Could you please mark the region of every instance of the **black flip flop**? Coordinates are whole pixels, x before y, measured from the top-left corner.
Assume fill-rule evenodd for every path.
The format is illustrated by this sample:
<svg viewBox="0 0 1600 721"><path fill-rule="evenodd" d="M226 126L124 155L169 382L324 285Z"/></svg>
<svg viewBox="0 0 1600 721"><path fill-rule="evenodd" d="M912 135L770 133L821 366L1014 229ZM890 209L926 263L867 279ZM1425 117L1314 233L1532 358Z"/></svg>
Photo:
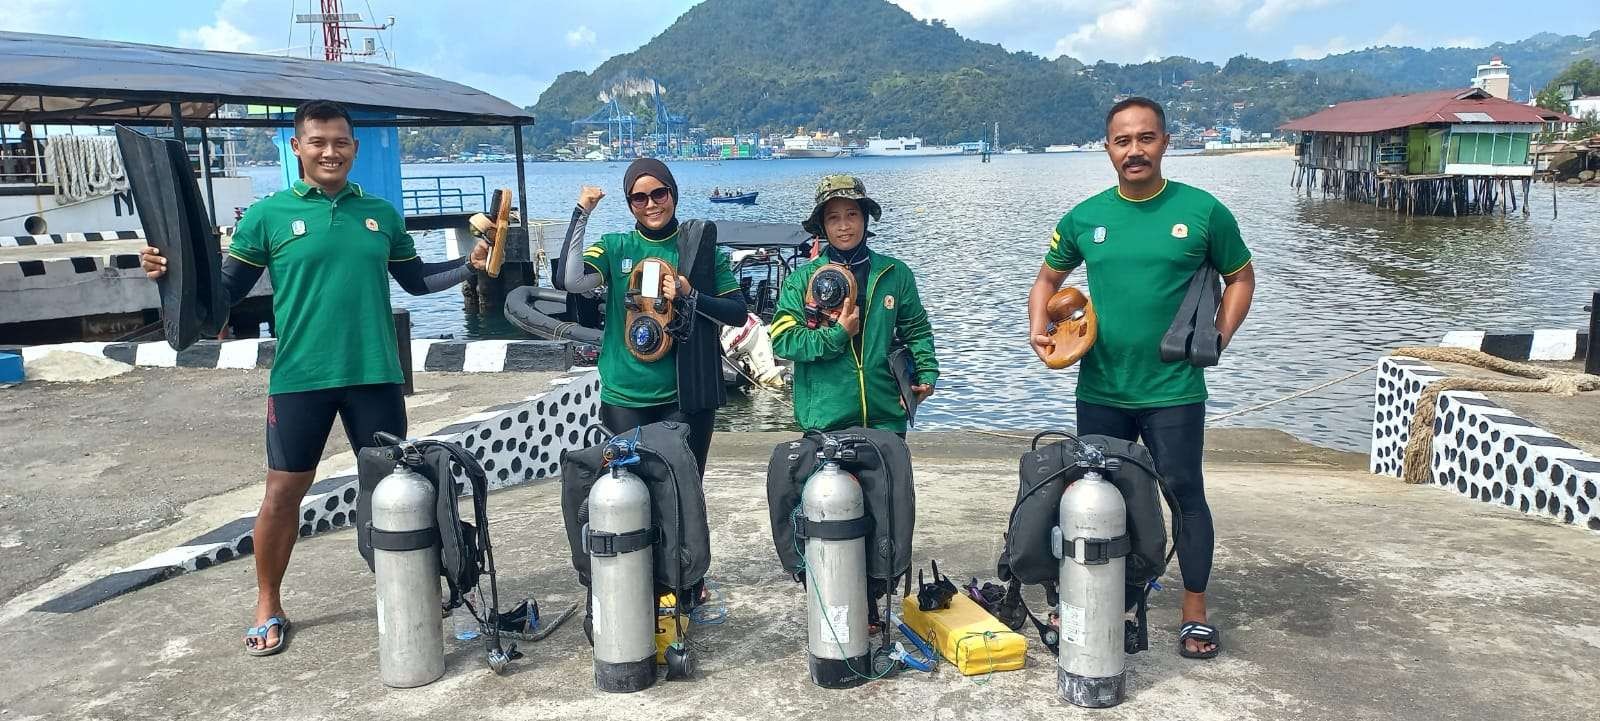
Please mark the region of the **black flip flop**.
<svg viewBox="0 0 1600 721"><path fill-rule="evenodd" d="M1200 659L1209 659L1218 655L1222 648L1220 632L1216 627L1200 622L1188 622L1181 625L1178 640L1179 653L1183 658ZM1209 651L1190 651L1186 642L1191 639L1213 645Z"/></svg>

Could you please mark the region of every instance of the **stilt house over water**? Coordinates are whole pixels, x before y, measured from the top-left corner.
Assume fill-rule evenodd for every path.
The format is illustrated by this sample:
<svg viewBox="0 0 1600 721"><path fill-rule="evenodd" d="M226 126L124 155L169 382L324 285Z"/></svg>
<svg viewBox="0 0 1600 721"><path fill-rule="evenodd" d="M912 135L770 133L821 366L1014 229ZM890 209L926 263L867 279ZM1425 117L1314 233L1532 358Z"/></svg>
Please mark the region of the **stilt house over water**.
<svg viewBox="0 0 1600 721"><path fill-rule="evenodd" d="M1535 134L1575 121L1569 115L1496 97L1478 87L1403 95L1341 103L1280 126L1282 130L1299 132L1293 187L1304 188L1308 197L1319 186L1324 195L1409 213L1437 215L1487 214L1521 209L1526 212L1534 165L1528 149Z"/></svg>

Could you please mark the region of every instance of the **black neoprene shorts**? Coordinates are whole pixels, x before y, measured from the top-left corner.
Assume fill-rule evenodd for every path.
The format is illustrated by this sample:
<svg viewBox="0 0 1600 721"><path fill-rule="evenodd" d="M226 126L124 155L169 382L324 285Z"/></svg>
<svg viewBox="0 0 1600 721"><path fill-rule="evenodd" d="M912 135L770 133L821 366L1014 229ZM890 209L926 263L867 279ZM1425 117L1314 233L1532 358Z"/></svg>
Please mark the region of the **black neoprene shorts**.
<svg viewBox="0 0 1600 721"><path fill-rule="evenodd" d="M288 472L308 472L316 469L331 430L335 414L341 419L352 450L375 445L373 434L381 430L405 438L407 423L402 388L400 384L373 384L269 395L267 409L266 441L269 469Z"/></svg>

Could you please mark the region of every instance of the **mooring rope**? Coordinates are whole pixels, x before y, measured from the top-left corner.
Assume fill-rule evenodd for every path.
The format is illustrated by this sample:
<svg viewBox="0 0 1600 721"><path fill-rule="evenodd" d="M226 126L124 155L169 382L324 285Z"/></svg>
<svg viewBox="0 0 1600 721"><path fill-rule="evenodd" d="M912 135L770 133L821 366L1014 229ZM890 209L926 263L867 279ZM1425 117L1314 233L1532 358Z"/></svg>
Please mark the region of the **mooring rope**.
<svg viewBox="0 0 1600 721"><path fill-rule="evenodd" d="M1443 392L1457 390L1507 392L1533 392L1572 396L1584 391L1600 390L1600 376L1565 371L1506 360L1475 349L1421 347L1398 349L1392 354L1426 360L1464 364L1535 380L1520 381L1463 377L1448 377L1431 382L1423 389L1412 418L1402 464L1402 478L1406 483L1421 484L1429 481L1429 452L1432 446L1438 395Z"/></svg>

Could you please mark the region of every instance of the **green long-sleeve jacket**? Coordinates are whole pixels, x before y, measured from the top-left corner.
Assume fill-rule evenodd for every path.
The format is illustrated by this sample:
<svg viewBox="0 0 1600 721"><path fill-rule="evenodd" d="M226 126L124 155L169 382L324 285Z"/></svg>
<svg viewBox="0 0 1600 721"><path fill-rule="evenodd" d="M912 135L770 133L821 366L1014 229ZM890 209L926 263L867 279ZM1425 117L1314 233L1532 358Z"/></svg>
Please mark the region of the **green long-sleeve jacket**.
<svg viewBox="0 0 1600 721"><path fill-rule="evenodd" d="M775 354L794 362L794 405L796 420L805 430L831 431L860 426L899 432L906 431L906 412L887 356L897 335L913 355L918 384L935 384L939 374L931 325L922 305L911 269L896 259L869 251L867 302L861 310L861 333L853 338L838 324L807 329L804 314L805 287L815 269L828 262L824 256L798 268L786 278L769 332Z"/></svg>

